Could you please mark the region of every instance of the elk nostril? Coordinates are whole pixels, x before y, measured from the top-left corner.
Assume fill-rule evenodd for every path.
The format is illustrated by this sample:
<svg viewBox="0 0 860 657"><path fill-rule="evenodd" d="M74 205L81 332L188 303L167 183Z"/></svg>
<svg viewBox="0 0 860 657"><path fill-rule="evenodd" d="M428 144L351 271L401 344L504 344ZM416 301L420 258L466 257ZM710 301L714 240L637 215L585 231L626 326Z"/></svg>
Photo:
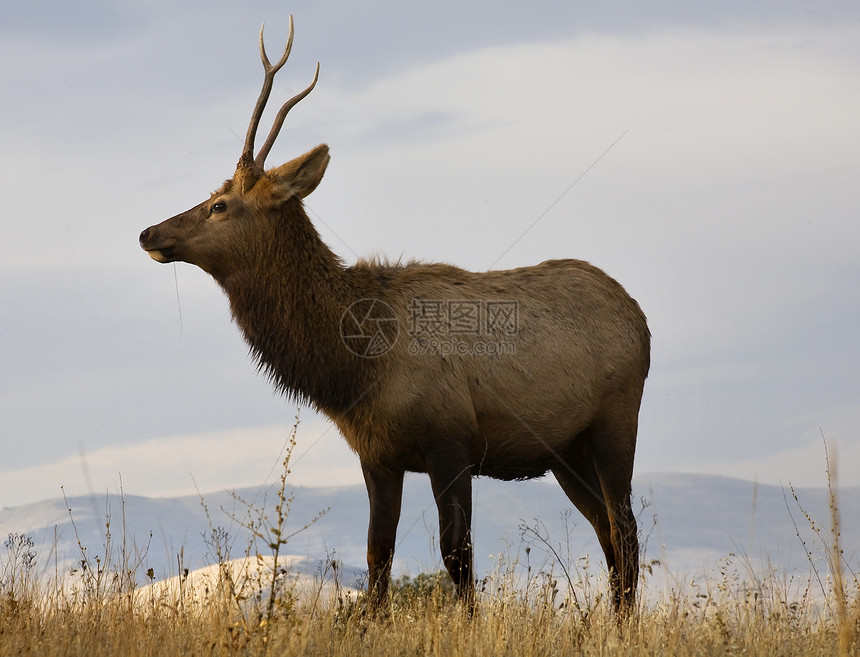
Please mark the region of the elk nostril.
<svg viewBox="0 0 860 657"><path fill-rule="evenodd" d="M143 230L140 234L139 239L139 243L143 244L149 237L150 233L150 229L148 228Z"/></svg>

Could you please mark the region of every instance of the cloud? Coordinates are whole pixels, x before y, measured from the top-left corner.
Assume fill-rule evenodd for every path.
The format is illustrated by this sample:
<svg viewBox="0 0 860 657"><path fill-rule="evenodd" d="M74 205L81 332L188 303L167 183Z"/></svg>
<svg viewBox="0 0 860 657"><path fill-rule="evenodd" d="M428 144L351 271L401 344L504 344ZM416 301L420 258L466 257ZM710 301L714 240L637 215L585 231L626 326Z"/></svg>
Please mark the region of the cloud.
<svg viewBox="0 0 860 657"><path fill-rule="evenodd" d="M166 497L216 491L275 483L283 472L283 461L291 430L287 424L209 432L153 439L130 445L119 444L73 455L58 460L13 470L0 471L0 496L3 506L13 506L40 499L57 498L64 492L67 496L92 494L99 496L106 493ZM290 465L289 485L302 486L349 485L363 482L357 457L350 453L339 433L328 422L313 419L300 423Z"/></svg>
<svg viewBox="0 0 860 657"><path fill-rule="evenodd" d="M839 486L860 486L860 443L857 439L857 426L851 431L841 431L842 440L819 435L796 447L775 450L767 455L757 459L719 460L709 462L699 461L688 465L687 471L699 474L730 474L734 477L771 484L792 485L796 487L822 487L827 485L827 458L829 453L831 475L833 484ZM824 438L828 442L825 450Z"/></svg>

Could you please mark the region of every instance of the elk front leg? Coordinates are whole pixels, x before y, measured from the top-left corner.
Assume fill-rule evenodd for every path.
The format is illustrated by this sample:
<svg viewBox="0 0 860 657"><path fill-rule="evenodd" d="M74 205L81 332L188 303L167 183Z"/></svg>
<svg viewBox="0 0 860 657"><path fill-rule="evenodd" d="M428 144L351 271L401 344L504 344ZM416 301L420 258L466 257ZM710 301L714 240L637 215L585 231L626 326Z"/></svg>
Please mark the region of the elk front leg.
<svg viewBox="0 0 860 657"><path fill-rule="evenodd" d="M368 493L370 509L367 550L367 560L369 572L368 591L368 603L372 610L379 609L386 600L395 545L397 527L400 515L404 472L362 464L362 469Z"/></svg>
<svg viewBox="0 0 860 657"><path fill-rule="evenodd" d="M471 516L471 474L467 458L452 458L450 454L445 454L431 462L428 469L433 492L439 513L440 539L440 546L444 564L456 587L458 596L472 610L474 603L475 590L472 572Z"/></svg>

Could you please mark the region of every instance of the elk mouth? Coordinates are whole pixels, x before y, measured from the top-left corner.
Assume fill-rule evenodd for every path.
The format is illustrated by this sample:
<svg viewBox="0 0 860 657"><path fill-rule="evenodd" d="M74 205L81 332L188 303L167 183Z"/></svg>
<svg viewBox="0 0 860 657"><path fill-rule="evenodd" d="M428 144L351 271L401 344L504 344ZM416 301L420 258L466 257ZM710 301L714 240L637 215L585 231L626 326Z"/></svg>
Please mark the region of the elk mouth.
<svg viewBox="0 0 860 657"><path fill-rule="evenodd" d="M154 260L163 264L171 262L175 260L175 248L172 246L165 246L167 247L153 248L144 248L147 254Z"/></svg>
<svg viewBox="0 0 860 657"><path fill-rule="evenodd" d="M147 228L140 234L139 243L142 249L154 260L161 263L168 263L175 260L175 244L173 240L162 241L157 239L157 236L154 236L151 228ZM156 243L159 241L163 242L160 244Z"/></svg>

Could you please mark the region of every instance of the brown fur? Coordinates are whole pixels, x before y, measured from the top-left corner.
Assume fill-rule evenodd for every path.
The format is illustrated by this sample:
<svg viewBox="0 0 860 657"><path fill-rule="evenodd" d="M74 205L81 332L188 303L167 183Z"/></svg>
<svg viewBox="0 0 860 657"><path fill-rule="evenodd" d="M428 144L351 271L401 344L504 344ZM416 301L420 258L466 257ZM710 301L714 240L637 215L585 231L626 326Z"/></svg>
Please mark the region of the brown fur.
<svg viewBox="0 0 860 657"><path fill-rule="evenodd" d="M377 604L386 596L405 471L428 472L439 509L441 546L444 562L464 599L471 601L474 593L471 548L471 475L484 475L504 479L527 479L552 471L569 497L594 527L607 560L616 606L627 609L633 604L638 575L638 545L630 495L639 405L648 368L650 335L642 311L618 283L597 268L578 260L552 260L533 267L474 274L451 265L362 261L349 268L320 240L300 201L319 184L329 160L327 146L319 146L299 158L264 173L241 162L235 177L199 206L142 231L140 244L158 262L186 261L211 273L227 294L233 315L260 366L283 393L312 405L333 420L361 461L370 500L368 556L371 601ZM412 310L416 301L471 302L485 313L492 302L515 303L518 315L512 331L443 335L473 352L489 339L506 342L508 353L417 353L408 329L415 328ZM341 319L348 308L361 298L382 301L393 311L400 334L388 351L372 359L354 354L341 336Z"/></svg>

